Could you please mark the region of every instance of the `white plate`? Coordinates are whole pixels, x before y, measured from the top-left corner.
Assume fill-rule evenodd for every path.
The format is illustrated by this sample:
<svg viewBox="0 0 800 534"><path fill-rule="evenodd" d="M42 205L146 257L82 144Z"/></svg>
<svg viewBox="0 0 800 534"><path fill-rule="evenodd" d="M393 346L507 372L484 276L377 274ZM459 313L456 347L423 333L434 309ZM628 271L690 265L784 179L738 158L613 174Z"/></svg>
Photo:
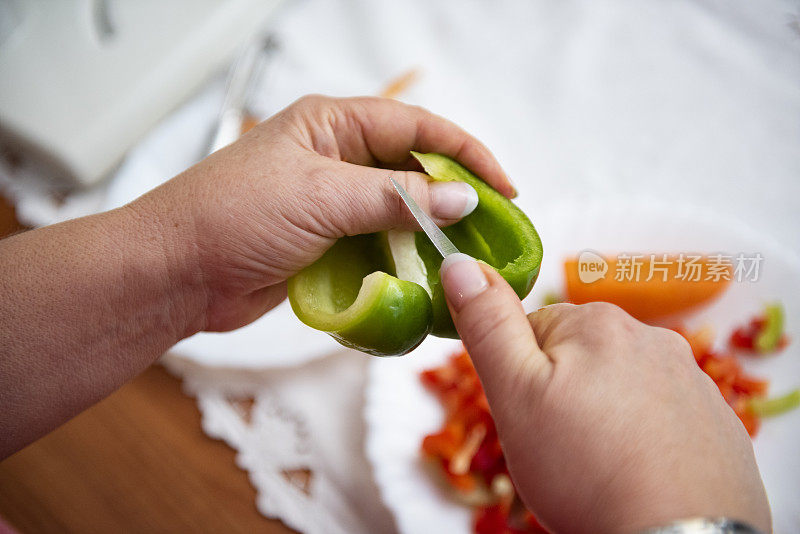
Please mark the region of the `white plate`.
<svg viewBox="0 0 800 534"><path fill-rule="evenodd" d="M535 290L525 303L528 310L538 306L547 291L562 288L561 262L564 256L588 248L604 251L655 252L687 252L761 253L764 258L758 282L734 282L721 299L692 318L688 325L712 324L720 337L728 334L733 326L743 322L760 310L764 300L780 299L786 307L787 330L793 341L785 351L773 358L746 362L746 367L756 375L770 379L772 395L800 387L800 259L791 251L737 221L722 220L705 211L687 208L679 211L673 206L649 202L614 199L609 201L558 206L534 218L543 240L545 256ZM430 339L408 357L393 359L373 359L370 364L365 409L367 427L366 450L384 501L395 516L401 532L471 532L469 510L448 499L423 469L419 448L424 436L439 428L443 415L438 402L421 386L418 376L420 370L438 365L459 346L458 341ZM800 456L797 452L800 439L800 409L789 414L765 421L754 441L755 452L772 507L775 530L780 533L800 532Z"/></svg>
<svg viewBox="0 0 800 534"><path fill-rule="evenodd" d="M172 348L170 352L210 367L241 368L256 369L300 365L324 356L338 352L343 348L328 335L304 325L294 314L288 301L288 299L256 321L235 331L222 333L199 333L180 342Z"/></svg>

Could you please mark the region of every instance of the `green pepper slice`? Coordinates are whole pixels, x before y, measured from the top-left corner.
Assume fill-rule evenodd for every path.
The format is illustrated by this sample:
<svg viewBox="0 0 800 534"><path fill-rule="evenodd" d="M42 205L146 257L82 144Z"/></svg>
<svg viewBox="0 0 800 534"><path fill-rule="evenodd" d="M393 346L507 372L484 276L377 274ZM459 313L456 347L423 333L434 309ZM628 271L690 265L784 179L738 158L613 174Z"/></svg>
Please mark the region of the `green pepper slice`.
<svg viewBox="0 0 800 534"><path fill-rule="evenodd" d="M430 333L442 337L458 337L446 304L439 275L442 258L422 232L390 231L339 239L322 257L289 280L288 293L291 305L298 318L307 325L326 332L343 345L377 356L401 355L410 352ZM438 181L458 180L468 183L478 192L479 205L472 213L457 223L443 230L460 250L494 267L509 283L522 299L529 293L537 277L542 256L541 241L529 219L514 204L452 159L442 155L412 153L432 179Z"/></svg>
<svg viewBox="0 0 800 534"><path fill-rule="evenodd" d="M784 314L782 305L779 303L772 303L765 306L765 322L763 328L754 341L754 347L758 353L768 353L777 349L784 331Z"/></svg>
<svg viewBox="0 0 800 534"><path fill-rule="evenodd" d="M769 417L776 416L800 407L800 389L796 389L782 396L769 399L759 398L757 397L749 399L747 406L751 413L760 417Z"/></svg>

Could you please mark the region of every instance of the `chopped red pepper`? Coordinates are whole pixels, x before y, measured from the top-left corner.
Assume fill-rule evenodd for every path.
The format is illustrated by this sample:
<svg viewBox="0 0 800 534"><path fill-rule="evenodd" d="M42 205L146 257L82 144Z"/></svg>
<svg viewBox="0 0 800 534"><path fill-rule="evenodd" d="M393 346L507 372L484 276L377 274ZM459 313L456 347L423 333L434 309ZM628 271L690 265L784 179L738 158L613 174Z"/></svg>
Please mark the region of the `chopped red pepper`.
<svg viewBox="0 0 800 534"><path fill-rule="evenodd" d="M755 379L743 374L739 374L736 379L733 385L733 389L735 393L745 396L762 396L766 394L768 388L769 382L766 380Z"/></svg>
<svg viewBox="0 0 800 534"><path fill-rule="evenodd" d="M746 324L735 329L729 340L730 346L743 352L754 354L765 354L782 350L788 343L788 338L783 331L783 307L779 304L771 304L766 307L763 313L753 318Z"/></svg>
<svg viewBox="0 0 800 534"><path fill-rule="evenodd" d="M474 524L475 532L482 534L525 534L546 532L538 523L533 515L521 505L510 478L488 403L478 377L466 351L452 356L445 365L421 372L420 380L441 402L445 411L446 421L439 431L425 437L422 444L423 454L438 465L449 485L463 501L475 507Z"/></svg>
<svg viewBox="0 0 800 534"><path fill-rule="evenodd" d="M730 345L735 348L747 350L754 350L754 340L763 327L765 321L763 317L757 317L752 319L748 324L737 328L732 334L730 340Z"/></svg>
<svg viewBox="0 0 800 534"><path fill-rule="evenodd" d="M496 504L491 506L481 507L476 510L474 521L474 530L476 534L534 534L543 533L549 532L540 525L533 514L524 509L519 515L519 517L515 517L509 507L502 504Z"/></svg>
<svg viewBox="0 0 800 534"><path fill-rule="evenodd" d="M735 405L732 405L736 414L742 422L749 435L752 437L758 432L760 425L760 418L748 409L748 398L737 398Z"/></svg>
<svg viewBox="0 0 800 534"><path fill-rule="evenodd" d="M689 334L681 329L675 329L688 340L694 353L695 359L702 370L714 381L723 397L729 404L742 422L751 437L757 434L760 424L760 417L747 408L749 400L756 397L762 397L766 394L769 384L767 380L759 379L746 374L739 361L734 355L718 352L713 349L713 332L707 327L695 333ZM739 328L731 337L731 343L747 343L743 340L752 338L752 334ZM758 328L759 320L754 318L749 327Z"/></svg>
<svg viewBox="0 0 800 534"><path fill-rule="evenodd" d="M475 513L474 528L475 534L494 534L508 532L508 518L506 512L499 504L480 508Z"/></svg>

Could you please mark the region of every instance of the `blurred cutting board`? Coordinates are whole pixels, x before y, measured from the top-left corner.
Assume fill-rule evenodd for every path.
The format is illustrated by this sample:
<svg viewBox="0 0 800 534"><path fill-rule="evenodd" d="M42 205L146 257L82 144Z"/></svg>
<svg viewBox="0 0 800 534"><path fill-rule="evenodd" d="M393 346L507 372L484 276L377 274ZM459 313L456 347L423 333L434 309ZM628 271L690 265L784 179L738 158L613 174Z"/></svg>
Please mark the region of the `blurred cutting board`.
<svg viewBox="0 0 800 534"><path fill-rule="evenodd" d="M256 492L249 483L246 473L235 466L235 452L222 442L206 438L200 426L200 416L194 401L180 392L180 382L160 367L154 366L112 395L43 438L0 463L0 517L23 534L45 532L81 533L204 532L287 534L293 532L278 521L261 516L255 506Z"/></svg>
<svg viewBox="0 0 800 534"><path fill-rule="evenodd" d="M4 198L5 197L0 196L0 239L25 228L25 227L20 224L16 218L15 211L13 205Z"/></svg>
<svg viewBox="0 0 800 534"><path fill-rule="evenodd" d="M66 182L89 184L96 182L113 169L127 150L164 115L194 91L232 55L238 47L261 31L281 0L140 0L7 0L0 3L0 143L25 150L47 175Z"/></svg>

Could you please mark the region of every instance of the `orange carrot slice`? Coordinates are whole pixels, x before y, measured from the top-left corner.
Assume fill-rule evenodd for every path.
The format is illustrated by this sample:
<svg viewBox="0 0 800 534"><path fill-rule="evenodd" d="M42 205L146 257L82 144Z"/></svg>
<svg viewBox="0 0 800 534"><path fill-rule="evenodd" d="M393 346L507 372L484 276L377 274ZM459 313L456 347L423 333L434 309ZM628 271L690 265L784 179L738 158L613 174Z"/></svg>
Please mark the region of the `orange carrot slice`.
<svg viewBox="0 0 800 534"><path fill-rule="evenodd" d="M647 322L691 310L720 296L728 286L733 276L733 267L730 258L716 256L647 254L641 255L598 256L590 253L589 260L580 261L576 258L567 259L564 263L567 301L577 304L600 301L616 304L638 319Z"/></svg>

